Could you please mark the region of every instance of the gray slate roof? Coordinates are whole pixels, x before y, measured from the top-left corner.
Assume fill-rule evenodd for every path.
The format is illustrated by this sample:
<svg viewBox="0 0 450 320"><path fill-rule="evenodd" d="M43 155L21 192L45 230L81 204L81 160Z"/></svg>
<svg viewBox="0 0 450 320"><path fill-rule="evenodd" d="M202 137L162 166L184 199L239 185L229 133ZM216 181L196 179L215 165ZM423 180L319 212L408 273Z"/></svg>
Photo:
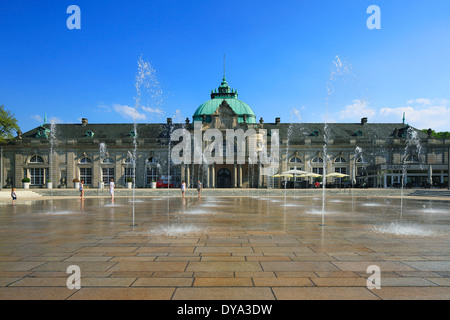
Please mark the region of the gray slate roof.
<svg viewBox="0 0 450 320"><path fill-rule="evenodd" d="M340 141L344 142L350 139L354 139L363 141L369 139L384 139L401 138L406 129L405 125L401 123L366 123L363 125L360 123L330 123L325 125L324 123L264 123L262 128L267 129L269 133L271 129L278 129L281 139L288 139L293 142L308 139L312 141L323 142L325 132L327 132L327 137L336 143ZM80 141L93 139L106 140L128 139L133 140L134 123L122 123L120 124L59 124L55 125L56 138L59 140L68 140L75 139ZM186 128L193 131L193 124L174 124L170 127L167 123L154 123L150 124L137 124L138 139L167 139L170 131L180 128ZM22 139L37 139L36 135L40 129L38 127L22 134ZM420 139L426 139L428 135L414 128ZM50 130L50 124L40 126ZM256 129L261 127L258 123L252 126ZM89 132L93 132L93 136L89 136Z"/></svg>

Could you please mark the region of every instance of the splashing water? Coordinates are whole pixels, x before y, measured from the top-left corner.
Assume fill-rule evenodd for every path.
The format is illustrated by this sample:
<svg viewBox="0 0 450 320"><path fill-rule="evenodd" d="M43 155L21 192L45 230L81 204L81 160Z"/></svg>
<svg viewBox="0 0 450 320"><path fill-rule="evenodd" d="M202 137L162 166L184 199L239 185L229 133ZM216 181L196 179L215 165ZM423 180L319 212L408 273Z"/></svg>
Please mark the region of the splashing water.
<svg viewBox="0 0 450 320"><path fill-rule="evenodd" d="M157 112L164 113L160 109L155 106L162 104L162 94L163 92L160 84L157 78L156 70L152 66L150 62L142 60L144 59L140 55L138 62L138 69L135 81L136 95L135 100L136 102L135 109L139 109L140 106L144 111L159 113ZM148 103L146 103L147 107L141 105L143 97L143 89L148 96L149 97L145 97Z"/></svg>
<svg viewBox="0 0 450 320"><path fill-rule="evenodd" d="M202 233L205 231L201 228L190 225L170 225L166 226L162 226L158 228L147 231L149 235L164 236L182 236Z"/></svg>
<svg viewBox="0 0 450 320"><path fill-rule="evenodd" d="M437 233L424 226L414 224L410 223L403 223L391 222L393 223L376 226L371 226L369 229L370 231L380 233L387 234L391 234L401 236L432 236Z"/></svg>
<svg viewBox="0 0 450 320"><path fill-rule="evenodd" d="M135 201L136 175L137 149L137 135L138 137L137 116L140 108L145 111L153 111L152 107L153 107L161 102L160 98L162 93L161 85L157 79L155 70L148 61L144 61L141 55L138 60L138 70L135 79L135 85L136 91L134 112L133 137L133 145L134 147L132 156L133 172L133 203L132 210L133 222L132 226L135 226ZM143 106L142 107L143 90L147 93L150 103L150 110Z"/></svg>
<svg viewBox="0 0 450 320"><path fill-rule="evenodd" d="M400 214L403 210L403 196L404 188L407 183L407 168L408 162L415 162L415 156L420 163L420 166L423 170L423 165L420 159L422 148L418 134L412 127L408 127L406 134L406 143L404 151L403 160L402 178L401 189L401 197Z"/></svg>
<svg viewBox="0 0 450 320"><path fill-rule="evenodd" d="M296 121L301 122L301 118L300 111L295 108L292 108L291 115L291 119L298 120Z"/></svg>

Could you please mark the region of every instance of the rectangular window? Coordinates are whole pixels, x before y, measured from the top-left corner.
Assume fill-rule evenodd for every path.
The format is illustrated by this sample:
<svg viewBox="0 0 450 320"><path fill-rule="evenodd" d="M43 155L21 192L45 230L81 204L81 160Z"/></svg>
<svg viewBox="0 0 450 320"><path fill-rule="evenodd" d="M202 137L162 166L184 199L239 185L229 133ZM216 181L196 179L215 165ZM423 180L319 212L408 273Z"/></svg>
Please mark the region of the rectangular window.
<svg viewBox="0 0 450 320"><path fill-rule="evenodd" d="M175 166L171 168L171 172L170 183L177 187L181 186L181 167L179 166Z"/></svg>
<svg viewBox="0 0 450 320"><path fill-rule="evenodd" d="M128 183L127 182L127 179L130 178L134 179L134 168L123 168L125 169L124 174L124 184Z"/></svg>
<svg viewBox="0 0 450 320"><path fill-rule="evenodd" d="M114 179L114 168L102 168L102 181L103 181L105 185L109 185L111 179Z"/></svg>
<svg viewBox="0 0 450 320"><path fill-rule="evenodd" d="M313 173L323 175L323 167L314 167L313 169Z"/></svg>
<svg viewBox="0 0 450 320"><path fill-rule="evenodd" d="M149 185L152 183L150 182L156 182L157 180L157 169L156 167L152 168L153 167L148 167L146 171L146 184Z"/></svg>
<svg viewBox="0 0 450 320"><path fill-rule="evenodd" d="M30 168L30 184L33 185L43 185L44 183L44 169L42 168Z"/></svg>
<svg viewBox="0 0 450 320"><path fill-rule="evenodd" d="M335 170L336 173L347 174L347 168L345 167L336 167Z"/></svg>
<svg viewBox="0 0 450 320"><path fill-rule="evenodd" d="M84 181L84 184L87 185L91 185L92 183L92 169L90 168L80 168L80 181Z"/></svg>
<svg viewBox="0 0 450 320"><path fill-rule="evenodd" d="M363 167L357 166L357 171L356 169L357 173L356 171L357 176L360 176L367 175L367 172L366 167Z"/></svg>

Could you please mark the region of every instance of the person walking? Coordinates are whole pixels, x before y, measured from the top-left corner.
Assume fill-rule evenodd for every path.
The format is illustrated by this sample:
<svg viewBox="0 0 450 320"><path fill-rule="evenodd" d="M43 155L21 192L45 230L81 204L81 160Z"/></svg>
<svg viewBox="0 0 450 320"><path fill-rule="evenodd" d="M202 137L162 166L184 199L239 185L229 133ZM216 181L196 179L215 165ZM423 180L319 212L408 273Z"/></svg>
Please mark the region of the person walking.
<svg viewBox="0 0 450 320"><path fill-rule="evenodd" d="M202 184L199 179L198 181L197 188L198 192L198 196L199 200L201 198Z"/></svg>
<svg viewBox="0 0 450 320"><path fill-rule="evenodd" d="M181 188L182 198L183 198L185 197L186 185L185 181L183 180L181 184Z"/></svg>
<svg viewBox="0 0 450 320"><path fill-rule="evenodd" d="M79 192L80 190L80 199L83 200L84 200L84 181L83 179L80 183Z"/></svg>
<svg viewBox="0 0 450 320"><path fill-rule="evenodd" d="M17 199L16 189L14 188L13 187L11 192L12 202L13 207L15 204L15 202Z"/></svg>
<svg viewBox="0 0 450 320"><path fill-rule="evenodd" d="M109 187L109 191L111 195L111 200L114 201L114 191L115 185L113 177L112 179L111 177Z"/></svg>

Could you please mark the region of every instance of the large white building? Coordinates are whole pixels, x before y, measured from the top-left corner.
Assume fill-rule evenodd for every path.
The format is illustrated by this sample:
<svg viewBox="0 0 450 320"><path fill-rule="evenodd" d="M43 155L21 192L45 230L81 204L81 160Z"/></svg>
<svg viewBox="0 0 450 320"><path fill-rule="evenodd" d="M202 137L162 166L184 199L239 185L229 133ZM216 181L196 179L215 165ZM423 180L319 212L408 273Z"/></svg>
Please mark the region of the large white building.
<svg viewBox="0 0 450 320"><path fill-rule="evenodd" d="M243 187L282 187L286 178L263 174L264 165L260 163L249 163L248 159L243 163L189 163L173 164L170 151L176 146L177 141L171 141L171 134L174 130L182 128L194 135L194 122L201 122L201 132L211 129L219 129L225 135L226 129L265 130L269 138L275 129L279 136L279 174L293 168L316 174L337 172L345 174L346 178L327 178L330 187L343 184L358 187L399 187L405 177L405 187L428 187L430 182L435 186L447 187L450 139L437 139L403 123L370 123L366 117L358 123L282 123L281 117L272 122L257 118L251 107L239 99L237 91L230 88L224 78L220 86L211 92L211 99L200 105L193 114L192 120L188 119L183 123L172 123L172 119L167 119L167 123L155 124L138 124L136 133L134 123L114 124L93 124L84 119L79 124L44 124L25 133L19 133L13 141L2 146L1 165L2 187L21 187L23 178L28 177L32 188L44 188L47 181L51 181L54 188L72 188L73 179L84 180L86 186L98 187L100 182L108 183L112 177L118 186L124 186L128 178L135 178L137 188L146 188L163 176L170 176L170 183L177 187L183 179L191 186L195 186L198 180L202 181L204 187L216 188ZM315 178L307 177L290 178L287 186L310 187ZM203 141L202 152L207 145ZM282 111L284 106L276 106Z"/></svg>

